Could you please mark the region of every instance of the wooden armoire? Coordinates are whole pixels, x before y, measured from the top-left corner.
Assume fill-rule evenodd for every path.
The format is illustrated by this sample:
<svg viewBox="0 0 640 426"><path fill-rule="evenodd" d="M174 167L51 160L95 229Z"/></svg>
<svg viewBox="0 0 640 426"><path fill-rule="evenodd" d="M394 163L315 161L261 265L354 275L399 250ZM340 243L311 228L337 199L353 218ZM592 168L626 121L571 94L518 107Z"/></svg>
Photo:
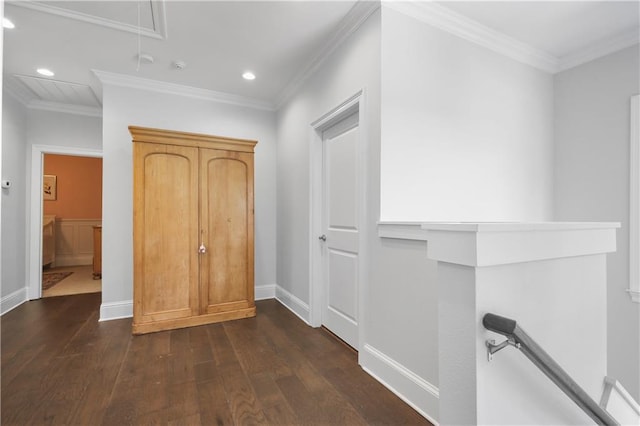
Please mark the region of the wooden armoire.
<svg viewBox="0 0 640 426"><path fill-rule="evenodd" d="M198 134L130 126L133 143L134 173L134 299L133 334L139 334L255 316L254 286L254 148L257 142Z"/></svg>

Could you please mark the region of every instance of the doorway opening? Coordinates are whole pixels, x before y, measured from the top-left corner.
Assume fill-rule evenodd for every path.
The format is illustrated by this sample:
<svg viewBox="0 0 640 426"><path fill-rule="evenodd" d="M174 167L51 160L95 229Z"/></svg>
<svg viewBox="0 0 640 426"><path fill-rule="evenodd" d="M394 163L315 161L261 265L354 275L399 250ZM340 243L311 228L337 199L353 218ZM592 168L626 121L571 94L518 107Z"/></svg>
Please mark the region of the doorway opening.
<svg viewBox="0 0 640 426"><path fill-rule="evenodd" d="M95 291L99 283L93 283L89 289L83 282L86 272L93 282L94 241L93 236L93 226L101 226L102 214L102 152L98 150L34 145L32 149L31 162L31 181L28 250L29 255L27 275L28 289L28 298L31 300L49 296ZM94 170L91 177L80 175L72 168L83 162L83 157L92 168L99 164L99 178ZM99 191L99 207L93 201L91 206L84 205L78 194L86 194L88 191ZM51 279L42 272L59 274ZM73 217L87 214L98 215L98 217ZM43 275L45 279L44 284L50 287L43 291ZM98 194L94 194L91 198L95 199ZM80 188L83 184L88 188Z"/></svg>
<svg viewBox="0 0 640 426"><path fill-rule="evenodd" d="M43 174L42 273L42 297L48 297L97 292L101 292L101 238L102 216L102 158L54 154L44 154Z"/></svg>

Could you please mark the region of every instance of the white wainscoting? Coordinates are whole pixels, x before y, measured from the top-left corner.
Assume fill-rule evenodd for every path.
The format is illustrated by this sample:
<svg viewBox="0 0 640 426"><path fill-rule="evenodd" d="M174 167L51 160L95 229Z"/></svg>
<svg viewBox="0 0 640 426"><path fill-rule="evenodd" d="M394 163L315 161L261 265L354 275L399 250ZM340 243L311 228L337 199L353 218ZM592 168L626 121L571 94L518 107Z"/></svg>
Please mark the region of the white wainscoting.
<svg viewBox="0 0 640 426"><path fill-rule="evenodd" d="M60 219L56 221L56 253L55 266L91 265L93 261L93 226L101 225L102 221L98 219Z"/></svg>

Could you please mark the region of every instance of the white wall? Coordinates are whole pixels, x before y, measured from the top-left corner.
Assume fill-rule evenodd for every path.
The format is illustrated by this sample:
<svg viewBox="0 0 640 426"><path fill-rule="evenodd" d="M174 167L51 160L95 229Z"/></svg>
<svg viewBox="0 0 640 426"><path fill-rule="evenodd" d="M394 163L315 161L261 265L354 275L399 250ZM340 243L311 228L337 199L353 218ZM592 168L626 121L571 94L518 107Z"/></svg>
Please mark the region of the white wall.
<svg viewBox="0 0 640 426"><path fill-rule="evenodd" d="M623 227L618 231L618 251L608 256L608 374L621 382L636 400L640 400L640 304L633 303L625 290L629 287L629 124L629 98L640 91L639 78L640 73L638 49L637 45L555 75L555 219L563 221L620 221Z"/></svg>
<svg viewBox="0 0 640 426"><path fill-rule="evenodd" d="M515 61L385 7L383 17L382 58L382 115L381 216L382 220L429 221L532 221L549 220L552 214L553 144L553 79L551 75Z"/></svg>
<svg viewBox="0 0 640 426"><path fill-rule="evenodd" d="M62 149L66 153L81 152L85 150L100 151L102 144L102 121L100 117L73 114L44 110L28 109L27 140L28 140L26 174L26 198L25 211L28 217L27 232L27 262L26 285L35 284L39 279L33 275L40 273L35 265L39 265L41 253L36 232L40 230L40 212L35 210L40 210L41 206L37 205L35 200L41 200L40 194L32 194L33 156L40 156L42 152L58 152ZM30 288L29 293L30 299L36 297L37 292ZM41 171L34 172L40 177ZM37 145L38 151L32 148ZM42 162L41 157L38 161Z"/></svg>
<svg viewBox="0 0 640 426"><path fill-rule="evenodd" d="M364 368L394 390L424 414L437 418L437 397L426 393L422 385L437 387L437 299L434 285L427 285L434 273L433 264L426 261L426 243L378 238L376 225L380 210L380 46L381 12L379 9L330 56L322 66L278 112L278 212L277 284L279 288L291 294L305 306L308 321L309 287L309 255L310 231L310 146L312 139L311 123L336 107L360 90L364 90L364 119L361 126L368 152L366 186L368 219L362 227L366 242L368 280L360 283L365 289L365 300L359 301L365 316L359 327L364 327L364 342L358 358ZM300 314L299 306L289 306Z"/></svg>
<svg viewBox="0 0 640 426"><path fill-rule="evenodd" d="M102 119L99 117L95 117L43 110L29 109L28 128L28 135L29 145L50 145L54 146L100 150L102 147Z"/></svg>
<svg viewBox="0 0 640 426"><path fill-rule="evenodd" d="M255 154L255 287L275 284L275 197L275 114L271 112L181 96L157 93L145 90L125 88L107 84L103 88L103 229L103 303L101 317L131 316L133 289L133 203L132 144L128 126L132 125L257 140Z"/></svg>
<svg viewBox="0 0 640 426"><path fill-rule="evenodd" d="M2 272L0 294L3 298L25 288L25 268L26 220L28 216L25 211L26 195L25 181L26 177L25 169L27 162L27 113L26 108L10 95L4 92L2 114L2 180L7 179L11 181L12 186L8 189L2 189ZM22 299L26 298L26 292ZM3 303L3 312L5 307Z"/></svg>
<svg viewBox="0 0 640 426"><path fill-rule="evenodd" d="M3 257L2 296L5 297L16 292L23 292L27 298L26 289L31 274L39 271L30 271L27 260L31 245L30 219L31 199L31 147L35 145L90 149L101 149L102 127L100 118L48 111L28 109L11 97L5 94L3 116L3 148L6 152L3 162L3 176L12 179L12 189L2 191L7 204L7 209L3 204L2 217L4 233L2 241L3 247ZM24 301L16 299L18 303Z"/></svg>
<svg viewBox="0 0 640 426"><path fill-rule="evenodd" d="M277 182L278 188L277 209L278 223L277 280L278 285L308 304L309 294L310 165L311 123L312 123L364 88L367 113L363 131L367 136L366 143L372 153L379 149L379 13L368 19L323 65L278 112L277 124L278 134L277 162L278 166ZM368 191L374 199L377 192L377 184L373 176L366 184L374 186ZM376 220L377 203L369 202L372 212L371 217ZM378 167L373 161L372 166Z"/></svg>

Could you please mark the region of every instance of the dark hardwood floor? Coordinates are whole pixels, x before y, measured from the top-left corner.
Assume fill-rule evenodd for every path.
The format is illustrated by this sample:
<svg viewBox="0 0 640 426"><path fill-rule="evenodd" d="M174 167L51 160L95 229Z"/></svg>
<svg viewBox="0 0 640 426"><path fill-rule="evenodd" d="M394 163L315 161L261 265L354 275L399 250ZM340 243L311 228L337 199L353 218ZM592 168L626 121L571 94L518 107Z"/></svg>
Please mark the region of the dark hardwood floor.
<svg viewBox="0 0 640 426"><path fill-rule="evenodd" d="M294 425L429 424L425 419L363 371L357 364L356 353L325 331L307 326L275 300L257 302L258 314L255 318L140 336L131 336L131 319L97 322L101 294L86 294L43 299L26 303L1 317L1 422L2 426L34 424L99 425L155 424L188 425L240 425L251 424Z"/></svg>

